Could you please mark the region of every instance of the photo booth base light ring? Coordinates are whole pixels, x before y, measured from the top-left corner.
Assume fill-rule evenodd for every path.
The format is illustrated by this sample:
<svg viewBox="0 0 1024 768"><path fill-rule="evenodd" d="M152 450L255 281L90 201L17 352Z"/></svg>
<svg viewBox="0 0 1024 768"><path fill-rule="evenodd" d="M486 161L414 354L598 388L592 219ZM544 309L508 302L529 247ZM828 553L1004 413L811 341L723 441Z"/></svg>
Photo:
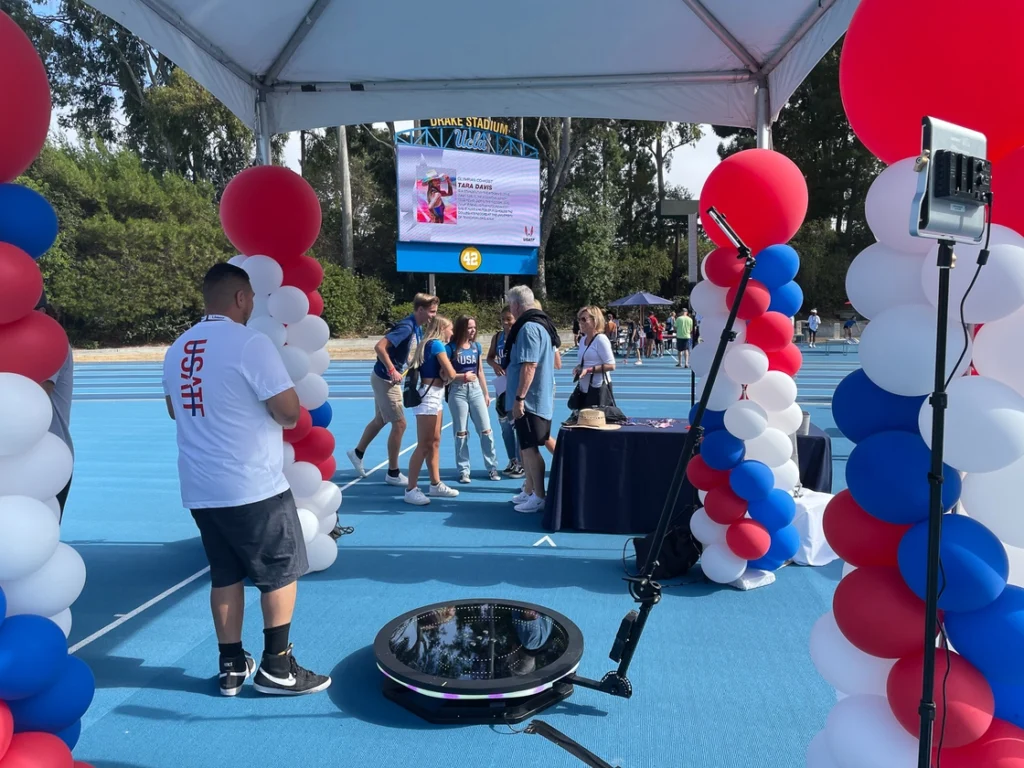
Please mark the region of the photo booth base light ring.
<svg viewBox="0 0 1024 768"><path fill-rule="evenodd" d="M574 687L571 678L579 666L584 646L582 633L567 617L540 606L509 600L469 599L427 605L406 613L389 622L378 633L374 642L375 663L382 674L382 691L387 698L430 723L517 723L571 696Z"/></svg>

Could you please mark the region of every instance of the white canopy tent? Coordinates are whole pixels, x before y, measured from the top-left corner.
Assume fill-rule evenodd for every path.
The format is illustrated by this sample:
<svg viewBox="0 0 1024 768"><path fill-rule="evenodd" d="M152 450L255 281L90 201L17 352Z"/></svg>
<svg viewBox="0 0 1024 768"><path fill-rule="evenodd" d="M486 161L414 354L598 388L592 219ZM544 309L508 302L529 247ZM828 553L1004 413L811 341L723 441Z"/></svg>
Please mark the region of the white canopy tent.
<svg viewBox="0 0 1024 768"><path fill-rule="evenodd" d="M708 123L755 128L761 146L770 146L770 123L809 72L845 31L860 0L524 0L434 4L414 0L86 0L182 67L258 134L264 163L270 135L303 129L384 121L471 116L589 117Z"/></svg>

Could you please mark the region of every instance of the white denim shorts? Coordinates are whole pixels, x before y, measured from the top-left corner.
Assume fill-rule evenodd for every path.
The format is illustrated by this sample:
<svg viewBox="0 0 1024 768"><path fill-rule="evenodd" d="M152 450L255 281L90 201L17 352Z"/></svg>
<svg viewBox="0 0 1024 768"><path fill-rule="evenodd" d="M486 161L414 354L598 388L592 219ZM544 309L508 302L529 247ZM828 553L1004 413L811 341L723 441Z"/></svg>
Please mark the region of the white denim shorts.
<svg viewBox="0 0 1024 768"><path fill-rule="evenodd" d="M441 411L444 397L444 386L431 386L422 396L421 403L412 409L412 413L417 416L435 416Z"/></svg>

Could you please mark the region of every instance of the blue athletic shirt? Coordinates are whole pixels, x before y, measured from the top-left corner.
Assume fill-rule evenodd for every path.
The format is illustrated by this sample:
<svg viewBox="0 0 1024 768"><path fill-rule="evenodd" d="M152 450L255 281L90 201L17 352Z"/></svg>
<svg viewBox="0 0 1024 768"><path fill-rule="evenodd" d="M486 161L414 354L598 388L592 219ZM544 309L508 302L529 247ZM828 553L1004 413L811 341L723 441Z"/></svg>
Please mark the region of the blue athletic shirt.
<svg viewBox="0 0 1024 768"><path fill-rule="evenodd" d="M424 355L424 361L420 368L420 376L421 380L440 379L441 375L440 370L440 364L438 360L438 356L446 351L445 345L438 339L432 339L427 344Z"/></svg>
<svg viewBox="0 0 1024 768"><path fill-rule="evenodd" d="M415 316L411 314L397 323L385 336L388 342L387 352L392 364L399 373L403 372L407 363L412 345L419 342L422 333L415 320ZM375 374L385 380L390 380L390 376L386 368L378 358L373 369Z"/></svg>
<svg viewBox="0 0 1024 768"><path fill-rule="evenodd" d="M478 370L479 361L482 355L482 350L479 343L475 342L468 349L462 348L456 349L453 344L446 345L446 350L454 369L458 373L476 373Z"/></svg>

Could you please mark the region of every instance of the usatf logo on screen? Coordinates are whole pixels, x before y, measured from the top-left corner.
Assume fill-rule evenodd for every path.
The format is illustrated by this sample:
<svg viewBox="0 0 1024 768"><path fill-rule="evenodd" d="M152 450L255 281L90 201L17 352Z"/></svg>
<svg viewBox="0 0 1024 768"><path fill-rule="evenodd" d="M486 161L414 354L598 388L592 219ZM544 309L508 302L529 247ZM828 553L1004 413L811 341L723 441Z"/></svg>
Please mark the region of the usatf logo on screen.
<svg viewBox="0 0 1024 768"><path fill-rule="evenodd" d="M460 255L460 264L466 271L473 272L479 269L482 264L482 254L477 248L471 247L464 248Z"/></svg>

